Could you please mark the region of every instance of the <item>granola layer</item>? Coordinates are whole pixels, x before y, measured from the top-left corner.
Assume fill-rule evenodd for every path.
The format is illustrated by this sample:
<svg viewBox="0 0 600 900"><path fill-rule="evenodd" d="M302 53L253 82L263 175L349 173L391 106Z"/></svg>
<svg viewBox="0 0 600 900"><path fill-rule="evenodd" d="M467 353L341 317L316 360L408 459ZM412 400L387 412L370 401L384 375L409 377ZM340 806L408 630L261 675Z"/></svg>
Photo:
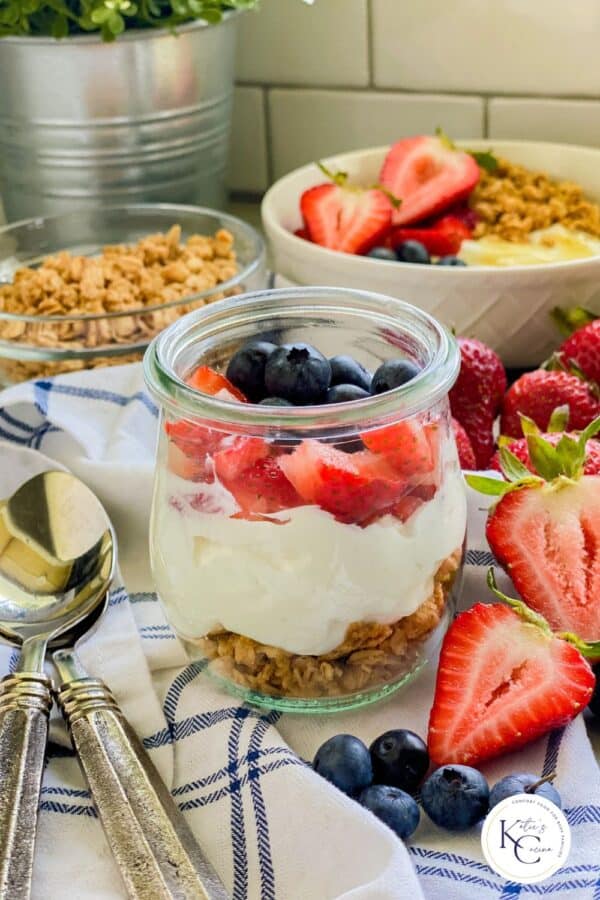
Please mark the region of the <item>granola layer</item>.
<svg viewBox="0 0 600 900"><path fill-rule="evenodd" d="M443 561L435 574L432 594L410 615L388 625L358 621L349 626L343 643L327 654L316 656L292 654L279 648L259 643L245 636L224 630L212 633L198 642L205 656L211 660L211 671L241 686L267 695L306 698L333 697L374 688L396 681L414 666L423 642L439 624L462 558L462 551L458 549Z"/></svg>

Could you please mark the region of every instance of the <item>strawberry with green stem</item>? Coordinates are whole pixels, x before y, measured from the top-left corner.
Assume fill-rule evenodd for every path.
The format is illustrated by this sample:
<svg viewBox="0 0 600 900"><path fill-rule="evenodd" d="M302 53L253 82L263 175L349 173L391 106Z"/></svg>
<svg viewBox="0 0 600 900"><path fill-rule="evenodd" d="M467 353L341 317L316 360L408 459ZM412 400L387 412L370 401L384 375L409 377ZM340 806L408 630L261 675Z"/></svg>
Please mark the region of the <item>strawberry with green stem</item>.
<svg viewBox="0 0 600 900"><path fill-rule="evenodd" d="M591 640L600 638L600 476L584 474L587 441L600 432L600 416L576 437L564 433L555 446L544 438L525 420L528 453L534 473L506 447L500 448L500 461L506 481L475 475L466 475L467 483L477 491L500 498L490 511L486 527L487 540L497 560L510 576L519 594L531 608L545 617L553 628L575 632Z"/></svg>
<svg viewBox="0 0 600 900"><path fill-rule="evenodd" d="M569 722L585 708L593 694L595 677L587 658L600 655L600 644L590 644L569 633L554 634L545 619L524 604L501 593L490 568L487 584L504 603L477 604L457 617L446 634L440 656L434 699L429 721L428 748L431 759L436 765L455 764L477 765L486 760L516 749Z"/></svg>

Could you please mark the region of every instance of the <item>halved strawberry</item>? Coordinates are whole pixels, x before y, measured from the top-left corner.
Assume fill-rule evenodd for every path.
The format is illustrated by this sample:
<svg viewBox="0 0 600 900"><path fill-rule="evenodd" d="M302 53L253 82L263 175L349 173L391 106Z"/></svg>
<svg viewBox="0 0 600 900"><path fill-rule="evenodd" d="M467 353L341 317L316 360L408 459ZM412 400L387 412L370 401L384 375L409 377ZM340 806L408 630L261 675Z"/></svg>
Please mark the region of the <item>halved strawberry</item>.
<svg viewBox="0 0 600 900"><path fill-rule="evenodd" d="M346 177L344 173L331 174L333 182L318 185L305 191L301 197L300 206L306 229L310 240L329 249L355 254L363 254L380 242L388 231L392 221L393 205L387 194L377 188L365 189L346 186Z"/></svg>
<svg viewBox="0 0 600 900"><path fill-rule="evenodd" d="M305 502L316 504L333 515L340 521L351 524L365 524L393 506L410 490L410 486L386 462L365 451L354 454L348 454L315 440L305 440L289 455L280 457L279 464Z"/></svg>
<svg viewBox="0 0 600 900"><path fill-rule="evenodd" d="M448 142L437 137L420 136L401 140L392 146L384 161L379 178L380 183L402 202L394 212L393 221L394 225L410 224L432 216L447 209L450 205L468 196L479 180L480 170L472 155L450 147Z"/></svg>
<svg viewBox="0 0 600 900"><path fill-rule="evenodd" d="M216 475L220 482L232 493L243 512L251 515L271 513L301 505L301 499L279 465L279 461L273 454L272 448L264 441L258 438L236 438L231 445L215 453L213 460Z"/></svg>
<svg viewBox="0 0 600 900"><path fill-rule="evenodd" d="M406 420L372 431L361 433L361 438L366 447L374 453L383 455L402 477L410 478L432 474L436 467L438 434L436 425L431 424L423 425Z"/></svg>
<svg viewBox="0 0 600 900"><path fill-rule="evenodd" d="M395 226L391 229L388 242L393 248L408 240L416 240L423 244L431 255L441 257L458 253L463 240L470 238L472 233L466 224L456 217L449 214L426 225L422 224L418 226Z"/></svg>
<svg viewBox="0 0 600 900"><path fill-rule="evenodd" d="M475 476L465 476L473 488L502 497L489 514L486 529L487 539L498 562L506 569L522 598L531 608L545 617L553 628L577 633L587 640L600 640L600 476L584 475L586 441L600 430L599 417L576 440L564 434L555 447L534 432L527 435L529 459L535 471L535 475L506 448L500 450L501 465L508 481Z"/></svg>
<svg viewBox="0 0 600 900"><path fill-rule="evenodd" d="M206 366L198 366L185 381L188 385L203 393L213 396L222 395L221 399L236 400L240 402L246 402L246 398L227 378L210 367Z"/></svg>
<svg viewBox="0 0 600 900"><path fill-rule="evenodd" d="M431 759L437 765L459 763L474 766L485 760L515 749L570 721L586 706L593 692L595 678L590 665L576 646L553 635L549 629L534 623L524 611L524 617L504 604L477 604L457 617L447 633L441 650L434 699L429 721L428 746Z"/></svg>

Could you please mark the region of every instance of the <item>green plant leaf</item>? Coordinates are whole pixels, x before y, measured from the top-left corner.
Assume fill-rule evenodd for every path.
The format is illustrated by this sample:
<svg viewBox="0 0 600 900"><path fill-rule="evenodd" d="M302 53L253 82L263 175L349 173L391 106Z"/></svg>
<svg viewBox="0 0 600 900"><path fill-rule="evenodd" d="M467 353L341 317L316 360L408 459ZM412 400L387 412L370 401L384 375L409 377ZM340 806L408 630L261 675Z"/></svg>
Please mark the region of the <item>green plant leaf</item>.
<svg viewBox="0 0 600 900"><path fill-rule="evenodd" d="M496 581L493 567L490 567L487 574L487 584L491 591L501 600L509 605L520 617L524 621L539 628L550 637L552 632L548 623L545 618L533 610L521 600L509 596L503 593L498 587Z"/></svg>
<svg viewBox="0 0 600 900"><path fill-rule="evenodd" d="M523 434L526 437L530 435L540 435L541 431L533 419L523 414L519 414L520 423Z"/></svg>
<svg viewBox="0 0 600 900"><path fill-rule="evenodd" d="M560 307L554 307L550 314L551 318L556 325L561 334L568 337L580 328L585 326L598 317L596 314L582 307L574 307L569 309L565 309Z"/></svg>
<svg viewBox="0 0 600 900"><path fill-rule="evenodd" d="M530 471L518 458L514 453L505 447L500 447L499 453L502 471L506 478L511 482L518 482L524 479L531 479L534 477Z"/></svg>
<svg viewBox="0 0 600 900"><path fill-rule="evenodd" d="M566 641L576 647L583 656L587 658L594 659L600 658L600 641L590 642L580 638L576 634L569 632L562 632L555 635L559 638Z"/></svg>
<svg viewBox="0 0 600 900"><path fill-rule="evenodd" d="M582 444L579 439L571 437L565 434L561 438L557 444L555 449L561 464L564 475L573 479L577 479L581 476L585 459L585 443Z"/></svg>
<svg viewBox="0 0 600 900"><path fill-rule="evenodd" d="M490 173L495 172L499 166L499 162L492 150L478 151L468 150L467 152L472 156L479 166L481 168Z"/></svg>
<svg viewBox="0 0 600 900"><path fill-rule="evenodd" d="M529 455L534 468L538 474L547 481L551 481L564 473L562 467L561 460L555 448L541 437L535 434L528 434L527 440Z"/></svg>
<svg viewBox="0 0 600 900"><path fill-rule="evenodd" d="M464 476L465 480L469 486L480 493L490 496L502 496L514 489L514 485L499 478L497 479L483 476L468 474ZM527 473L531 476L531 473Z"/></svg>
<svg viewBox="0 0 600 900"><path fill-rule="evenodd" d="M550 433L563 432L567 429L570 412L570 407L566 404L554 409L549 420L546 431Z"/></svg>
<svg viewBox="0 0 600 900"><path fill-rule="evenodd" d="M579 442L583 444L583 446L593 437L600 432L600 416L587 425L587 427L579 434Z"/></svg>
<svg viewBox="0 0 600 900"><path fill-rule="evenodd" d="M449 150L457 150L456 146L452 140L439 125L435 129L435 134L445 148Z"/></svg>

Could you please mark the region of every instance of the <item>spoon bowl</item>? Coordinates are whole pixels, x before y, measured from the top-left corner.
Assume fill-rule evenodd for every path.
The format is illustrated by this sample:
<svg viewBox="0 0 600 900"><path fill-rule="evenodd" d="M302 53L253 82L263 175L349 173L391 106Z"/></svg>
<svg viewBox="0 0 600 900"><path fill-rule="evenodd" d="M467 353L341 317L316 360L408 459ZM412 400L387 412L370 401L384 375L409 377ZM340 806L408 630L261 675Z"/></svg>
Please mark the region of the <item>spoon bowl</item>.
<svg viewBox="0 0 600 900"><path fill-rule="evenodd" d="M35 671L39 655L33 648L43 640L50 641L86 618L104 596L113 577L116 557L115 538L107 515L97 498L79 479L64 471L49 471L36 476L24 484L7 500L0 505L0 636L9 641L23 643L23 657L20 668Z"/></svg>

